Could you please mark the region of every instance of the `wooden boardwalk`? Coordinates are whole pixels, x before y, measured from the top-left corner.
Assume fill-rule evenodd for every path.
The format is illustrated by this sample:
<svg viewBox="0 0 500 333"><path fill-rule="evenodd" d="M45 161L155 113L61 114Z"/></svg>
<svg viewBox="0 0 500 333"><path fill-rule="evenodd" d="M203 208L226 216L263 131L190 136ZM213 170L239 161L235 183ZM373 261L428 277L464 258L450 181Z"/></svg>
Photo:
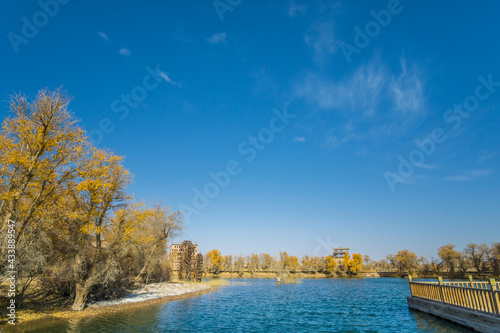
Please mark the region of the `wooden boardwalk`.
<svg viewBox="0 0 500 333"><path fill-rule="evenodd" d="M493 279L488 282L473 281L470 276L468 281L460 281L456 282L448 281L443 281L440 277L437 282L421 281L413 281L410 275L409 279L410 283L411 297L408 297L408 304L410 308L429 313L461 324L475 329L482 332L500 332L500 284Z"/></svg>

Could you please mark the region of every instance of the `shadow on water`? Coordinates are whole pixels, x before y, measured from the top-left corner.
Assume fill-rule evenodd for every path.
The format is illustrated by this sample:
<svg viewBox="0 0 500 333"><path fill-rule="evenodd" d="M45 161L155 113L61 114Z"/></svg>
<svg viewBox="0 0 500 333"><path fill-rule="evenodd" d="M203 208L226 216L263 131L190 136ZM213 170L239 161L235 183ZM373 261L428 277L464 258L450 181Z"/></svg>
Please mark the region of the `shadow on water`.
<svg viewBox="0 0 500 333"><path fill-rule="evenodd" d="M422 332L439 332L440 327L445 323L450 328L449 332L474 332L474 330L469 329L462 326L440 318L411 309L409 309L410 314L415 318L417 329Z"/></svg>

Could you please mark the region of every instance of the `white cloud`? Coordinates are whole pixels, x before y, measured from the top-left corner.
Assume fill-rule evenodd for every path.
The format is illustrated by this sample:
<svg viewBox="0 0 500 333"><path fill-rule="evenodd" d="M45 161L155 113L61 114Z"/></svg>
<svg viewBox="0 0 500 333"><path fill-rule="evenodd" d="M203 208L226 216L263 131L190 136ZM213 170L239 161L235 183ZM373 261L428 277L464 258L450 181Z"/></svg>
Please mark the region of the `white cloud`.
<svg viewBox="0 0 500 333"><path fill-rule="evenodd" d="M388 74L384 68L371 65L366 66L362 66L355 70L351 76L340 80L334 80L319 75L315 73L309 73L299 85L296 90L297 95L303 98L325 110L335 110L356 111L361 109L368 110L375 109L379 101L382 90L387 83L388 78Z"/></svg>
<svg viewBox="0 0 500 333"><path fill-rule="evenodd" d="M338 50L337 43L334 33L334 26L333 21L317 21L307 31L304 36L304 40L309 48L312 52L312 56L313 60L316 64L321 65L328 61Z"/></svg>
<svg viewBox="0 0 500 333"><path fill-rule="evenodd" d="M337 148L346 143L353 140L358 141L369 140L386 136L400 135L414 128L417 124L425 119L426 109L426 103L422 81L421 73L415 65L409 70L405 60L401 61L399 70L392 70L377 59L353 69L348 75L338 78L327 76L318 71L312 71L305 73L301 81L296 81L293 91L296 98L305 100L312 111L319 110L337 113L340 121L332 131L322 131L327 147Z"/></svg>
<svg viewBox="0 0 500 333"><path fill-rule="evenodd" d="M307 8L303 5L297 5L294 0L289 5L287 14L292 18L305 13L306 9Z"/></svg>
<svg viewBox="0 0 500 333"><path fill-rule="evenodd" d="M496 169L483 169L479 170L472 170L470 171L470 175L474 177L486 177L491 175L495 173L496 171Z"/></svg>
<svg viewBox="0 0 500 333"><path fill-rule="evenodd" d="M119 51L119 54L124 55L122 56L130 57L131 54L129 49L125 48L121 48Z"/></svg>
<svg viewBox="0 0 500 333"><path fill-rule="evenodd" d="M454 181L468 181L479 178L484 178L493 175L496 171L496 169L483 169L479 170L471 170L471 171L453 176L449 176L444 178L445 180Z"/></svg>
<svg viewBox="0 0 500 333"><path fill-rule="evenodd" d="M466 181L471 180L473 179L469 177L464 175L459 175L455 176L449 176L444 178L445 180L454 181Z"/></svg>
<svg viewBox="0 0 500 333"><path fill-rule="evenodd" d="M401 72L399 76L393 78L390 83L390 88L393 92L392 98L395 105L399 111L405 114L412 114L417 113L423 110L423 100L424 100L421 80L419 75L415 72L418 70L414 67L408 70L407 66L406 59L402 58L400 59L401 67Z"/></svg>
<svg viewBox="0 0 500 333"><path fill-rule="evenodd" d="M305 142L306 140L306 138L304 137L294 137L294 141L299 142Z"/></svg>
<svg viewBox="0 0 500 333"><path fill-rule="evenodd" d="M211 44L222 44L220 43L226 44L227 42L227 37L225 32L220 32L222 33L216 33L206 38L206 41Z"/></svg>
<svg viewBox="0 0 500 333"><path fill-rule="evenodd" d="M98 32L98 35L106 41L110 41L109 40L108 36L104 33L102 32Z"/></svg>
<svg viewBox="0 0 500 333"><path fill-rule="evenodd" d="M486 153L488 152L483 152L479 157L479 163L482 163L491 159L495 157L497 154L496 152Z"/></svg>
<svg viewBox="0 0 500 333"><path fill-rule="evenodd" d="M164 72L160 70L156 73L161 77L168 83L172 85L180 87L180 84L174 81Z"/></svg>
<svg viewBox="0 0 500 333"><path fill-rule="evenodd" d="M310 71L302 81L297 84L295 90L296 96L304 99L324 110L337 111L361 114L367 117L374 115L386 114L388 110L396 117L412 118L423 115L425 103L420 75L416 68L411 71L406 70L406 63L401 61L401 74L392 73L385 65L373 60L368 64L359 66L348 76L338 80L331 79Z"/></svg>

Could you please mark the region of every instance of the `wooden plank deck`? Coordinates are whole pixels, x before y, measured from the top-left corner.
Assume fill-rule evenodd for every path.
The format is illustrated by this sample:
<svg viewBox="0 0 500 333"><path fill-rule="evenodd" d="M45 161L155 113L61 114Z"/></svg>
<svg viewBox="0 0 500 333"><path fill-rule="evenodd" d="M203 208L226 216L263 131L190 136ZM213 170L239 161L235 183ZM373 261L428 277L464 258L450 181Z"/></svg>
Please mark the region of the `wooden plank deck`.
<svg viewBox="0 0 500 333"><path fill-rule="evenodd" d="M500 332L500 284L495 282L493 279L488 282L475 282L470 276L469 281L448 281L444 282L439 277L437 282L421 281L413 281L410 275L410 285L411 297L408 297L408 304L409 308L428 313L451 321L474 329L480 332Z"/></svg>

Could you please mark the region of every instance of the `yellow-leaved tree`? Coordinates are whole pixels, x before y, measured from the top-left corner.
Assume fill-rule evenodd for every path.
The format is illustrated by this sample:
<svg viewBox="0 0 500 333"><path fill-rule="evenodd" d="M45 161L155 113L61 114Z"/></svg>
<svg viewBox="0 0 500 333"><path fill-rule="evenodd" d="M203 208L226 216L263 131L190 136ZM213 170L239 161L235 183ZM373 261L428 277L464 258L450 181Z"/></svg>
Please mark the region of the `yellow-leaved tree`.
<svg viewBox="0 0 500 333"><path fill-rule="evenodd" d="M14 220L17 225L16 244L20 241L24 235L25 229L37 224L39 228L46 228L44 216L45 211L52 209L57 204L60 197L67 194L65 184L77 177L88 146L83 130L76 125L77 121L68 110L70 97L60 90L53 91L41 90L32 102L25 95L16 95L11 98L10 105L11 114L3 123L0 145L0 182L1 194L0 213L2 234L6 230L9 220ZM7 247L2 245L2 254Z"/></svg>
<svg viewBox="0 0 500 333"><path fill-rule="evenodd" d="M363 260L361 254L353 254L353 255L352 259L351 257L347 252L344 256L343 261L342 263L345 268L348 275L353 276L359 273L362 269L362 264Z"/></svg>
<svg viewBox="0 0 500 333"><path fill-rule="evenodd" d="M43 276L36 285L39 290L49 296L56 294L74 297L72 310L83 310L91 288L101 290L118 281L136 281L151 277L158 272L158 268L165 256L166 240L182 227L182 215L158 204L148 209L137 203L125 192L131 178L128 171L122 166L123 158L107 150L94 147L78 125L78 121L68 109L70 97L60 89L53 91L44 88L31 101L25 95L14 95L10 102L10 115L4 120L0 136L0 230L5 233L11 220L15 222L16 259L18 274L23 277L18 284L19 303L33 279ZM1 256L0 275L6 275L6 238L0 237Z"/></svg>
<svg viewBox="0 0 500 333"><path fill-rule="evenodd" d="M222 270L224 262L224 258L221 254L219 250L215 249L213 249L213 250L207 253L206 256L208 259L209 268L209 272L213 273L214 274L219 274Z"/></svg>
<svg viewBox="0 0 500 333"><path fill-rule="evenodd" d="M337 266L336 261L335 261L333 256L332 255L328 255L326 258L326 266L325 270L326 274L333 274L337 268Z"/></svg>

